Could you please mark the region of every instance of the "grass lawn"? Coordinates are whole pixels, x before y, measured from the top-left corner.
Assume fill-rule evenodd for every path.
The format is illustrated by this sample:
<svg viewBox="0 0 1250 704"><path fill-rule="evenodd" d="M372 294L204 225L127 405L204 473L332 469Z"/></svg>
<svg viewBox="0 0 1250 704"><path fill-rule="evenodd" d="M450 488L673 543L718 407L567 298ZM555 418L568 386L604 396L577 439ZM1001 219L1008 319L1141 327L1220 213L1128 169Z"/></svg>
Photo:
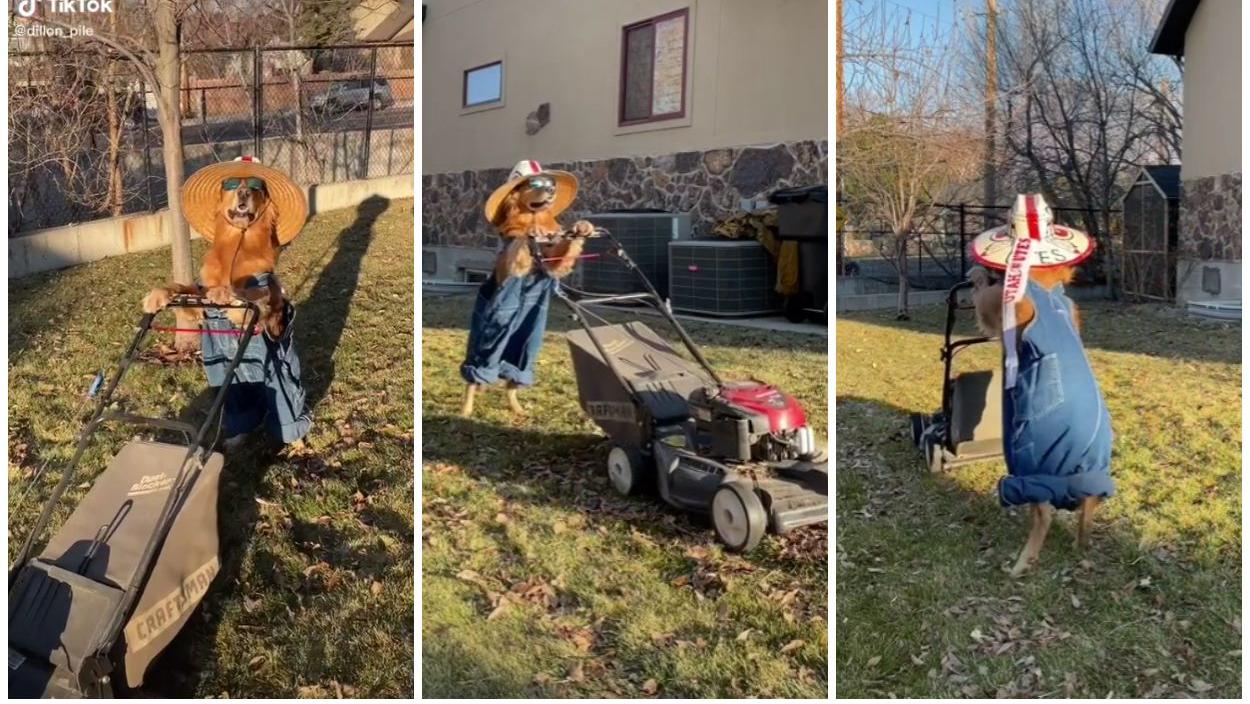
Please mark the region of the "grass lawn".
<svg viewBox="0 0 1250 704"><path fill-rule="evenodd" d="M607 440L579 407L564 330L571 326L564 308L554 302L535 387L521 393L529 417L513 418L499 389L481 394L473 420L457 417L464 385L459 376L473 297L445 299L426 299L423 306L422 681L426 697L825 697L827 693L827 527L804 527L783 539L768 535L758 551L745 558L723 553L706 521L665 508L656 496L618 497L607 483L605 467ZM757 376L780 385L803 403L819 436L827 434L827 343L824 337L691 324L691 336L704 344L707 357L729 378Z"/></svg>
<svg viewBox="0 0 1250 704"><path fill-rule="evenodd" d="M307 451L288 458L257 437L225 462L219 505L222 568L203 604L149 674L144 695L176 697L411 697L413 690L413 349L410 331L413 308L413 201L377 201L316 216L284 254L277 271L297 308L296 337L314 420ZM163 248L9 282L9 556L11 561L72 450L74 439L90 409L80 400L98 369L112 370L131 337L145 291L167 279L169 251ZM193 416L207 406L203 373L197 362L177 364L141 364L131 368L119 392L131 409L149 414ZM92 479L131 433L121 427L101 431L57 517L59 523L89 488ZM35 489L23 505L16 502L33 480ZM44 461L51 464L39 480L31 478ZM197 260L205 245L194 244ZM159 334L152 344L170 341Z"/></svg>
<svg viewBox="0 0 1250 704"><path fill-rule="evenodd" d="M942 366L938 355L945 307L921 308L908 323L895 323L890 313L849 314L837 322L837 696L974 697L1003 696L1155 697L1240 697L1241 649L1240 530L1241 520L1240 327L1190 320L1168 307L1082 304L1087 351L1109 406L1115 432L1113 471L1119 493L1098 511L1092 549L1082 556L1074 550L1072 514L1059 514L1035 570L1017 581L1005 574L1026 539L1027 514L1000 509L994 490L1003 462L989 462L930 476L909 437L908 413L934 411L940 404ZM996 347L985 345L968 353L960 368L988 368L999 361Z"/></svg>

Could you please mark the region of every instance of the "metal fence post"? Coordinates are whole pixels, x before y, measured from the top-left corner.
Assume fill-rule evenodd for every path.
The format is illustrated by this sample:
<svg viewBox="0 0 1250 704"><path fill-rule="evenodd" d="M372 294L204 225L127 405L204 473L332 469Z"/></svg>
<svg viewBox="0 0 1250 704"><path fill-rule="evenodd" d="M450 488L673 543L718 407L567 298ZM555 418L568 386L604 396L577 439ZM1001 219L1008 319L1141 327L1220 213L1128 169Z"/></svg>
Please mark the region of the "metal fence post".
<svg viewBox="0 0 1250 704"><path fill-rule="evenodd" d="M962 277L968 270L966 259L966 230L965 223L966 211L964 203L959 203L959 247L960 267L959 276Z"/></svg>
<svg viewBox="0 0 1250 704"><path fill-rule="evenodd" d="M371 153L371 134L372 130L375 96L375 84L377 68L377 47L371 47L368 101L366 119L363 140L362 174L358 177L362 179L368 178Z"/></svg>
<svg viewBox="0 0 1250 704"><path fill-rule="evenodd" d="M140 111L142 115L142 120L140 125L143 135L144 146L145 186L149 210L155 211L156 207L152 190L152 169L150 147L150 129L148 121L147 96L147 86L145 81L141 81Z"/></svg>
<svg viewBox="0 0 1250 704"><path fill-rule="evenodd" d="M258 46L253 48L253 106L254 118L253 122L254 140L254 157L263 162L263 104L262 57L261 50Z"/></svg>

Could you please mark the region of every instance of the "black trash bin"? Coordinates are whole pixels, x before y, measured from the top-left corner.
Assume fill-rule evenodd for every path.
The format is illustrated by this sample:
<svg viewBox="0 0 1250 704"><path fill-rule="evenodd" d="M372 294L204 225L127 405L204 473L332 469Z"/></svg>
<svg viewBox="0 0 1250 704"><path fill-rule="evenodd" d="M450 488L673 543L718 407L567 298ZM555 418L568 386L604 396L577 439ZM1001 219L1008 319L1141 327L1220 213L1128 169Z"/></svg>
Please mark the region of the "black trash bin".
<svg viewBox="0 0 1250 704"><path fill-rule="evenodd" d="M828 290L828 199L827 184L813 186L778 190L770 195L769 201L778 207L778 239L785 241L793 240L799 242L799 264L800 292L785 301L785 316L794 323L807 319L820 324L827 324Z"/></svg>

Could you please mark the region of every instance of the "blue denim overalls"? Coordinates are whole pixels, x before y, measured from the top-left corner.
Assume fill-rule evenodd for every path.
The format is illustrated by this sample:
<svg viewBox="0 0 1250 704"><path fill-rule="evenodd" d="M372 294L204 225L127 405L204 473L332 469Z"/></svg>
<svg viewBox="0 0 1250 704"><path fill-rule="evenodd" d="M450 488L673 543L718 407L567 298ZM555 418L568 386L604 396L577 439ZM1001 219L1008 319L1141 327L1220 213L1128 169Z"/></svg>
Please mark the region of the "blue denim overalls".
<svg viewBox="0 0 1250 704"><path fill-rule="evenodd" d="M466 357L460 371L465 381L470 384L489 385L502 379L518 386L528 386L534 384L534 369L543 341L551 296L558 282L540 270L521 277L508 277L501 286L496 283L494 274L480 287L471 320Z"/></svg>
<svg viewBox="0 0 1250 704"><path fill-rule="evenodd" d="M1030 279L1025 292L1037 312L1020 336L1019 369L1015 388L1004 389L1003 410L1004 447L1009 474L998 482L999 501L1005 506L1047 502L1059 509L1075 509L1085 496L1111 497L1115 490L1110 471L1113 438L1110 417L1072 319L1071 303L1060 284L1049 291Z"/></svg>
<svg viewBox="0 0 1250 704"><path fill-rule="evenodd" d="M305 394L300 377L300 365L293 339L295 309L288 301L284 312L285 327L280 339L271 339L266 330L252 336L226 396L223 413L224 436L229 437L250 432L263 424L272 436L284 443L290 443L303 437L311 427L311 416L305 407ZM225 382L225 371L238 348L239 337L232 335L201 333L201 343L204 367L209 385L218 387ZM206 309L203 324L205 330L231 330L236 329L221 309ZM263 274L257 277L256 286L268 285L268 276Z"/></svg>

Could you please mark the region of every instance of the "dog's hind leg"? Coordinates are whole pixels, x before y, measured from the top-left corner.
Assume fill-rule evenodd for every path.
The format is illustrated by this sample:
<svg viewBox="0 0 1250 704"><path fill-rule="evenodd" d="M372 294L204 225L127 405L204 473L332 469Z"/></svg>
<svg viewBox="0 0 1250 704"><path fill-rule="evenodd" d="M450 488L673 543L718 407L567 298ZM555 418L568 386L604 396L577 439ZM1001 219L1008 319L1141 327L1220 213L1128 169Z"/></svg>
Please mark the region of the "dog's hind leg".
<svg viewBox="0 0 1250 704"><path fill-rule="evenodd" d="M1037 560L1044 541L1049 530L1053 514L1053 508L1049 503L1031 505L1031 525L1030 532L1027 542L1011 572L1011 577L1019 577L1031 567Z"/></svg>
<svg viewBox="0 0 1250 704"><path fill-rule="evenodd" d="M1087 497L1083 500L1079 509L1078 520L1078 531L1076 541L1076 549L1081 550L1088 549L1093 526L1093 519L1094 513L1101 501L1100 497L1093 496Z"/></svg>
<svg viewBox="0 0 1250 704"><path fill-rule="evenodd" d="M475 397L479 387L475 384L467 384L461 412L460 417L467 418L473 414Z"/></svg>
<svg viewBox="0 0 1250 704"><path fill-rule="evenodd" d="M526 410L520 403L517 395L519 387L512 383L508 383L506 392L509 406L513 413L520 415L526 415Z"/></svg>

